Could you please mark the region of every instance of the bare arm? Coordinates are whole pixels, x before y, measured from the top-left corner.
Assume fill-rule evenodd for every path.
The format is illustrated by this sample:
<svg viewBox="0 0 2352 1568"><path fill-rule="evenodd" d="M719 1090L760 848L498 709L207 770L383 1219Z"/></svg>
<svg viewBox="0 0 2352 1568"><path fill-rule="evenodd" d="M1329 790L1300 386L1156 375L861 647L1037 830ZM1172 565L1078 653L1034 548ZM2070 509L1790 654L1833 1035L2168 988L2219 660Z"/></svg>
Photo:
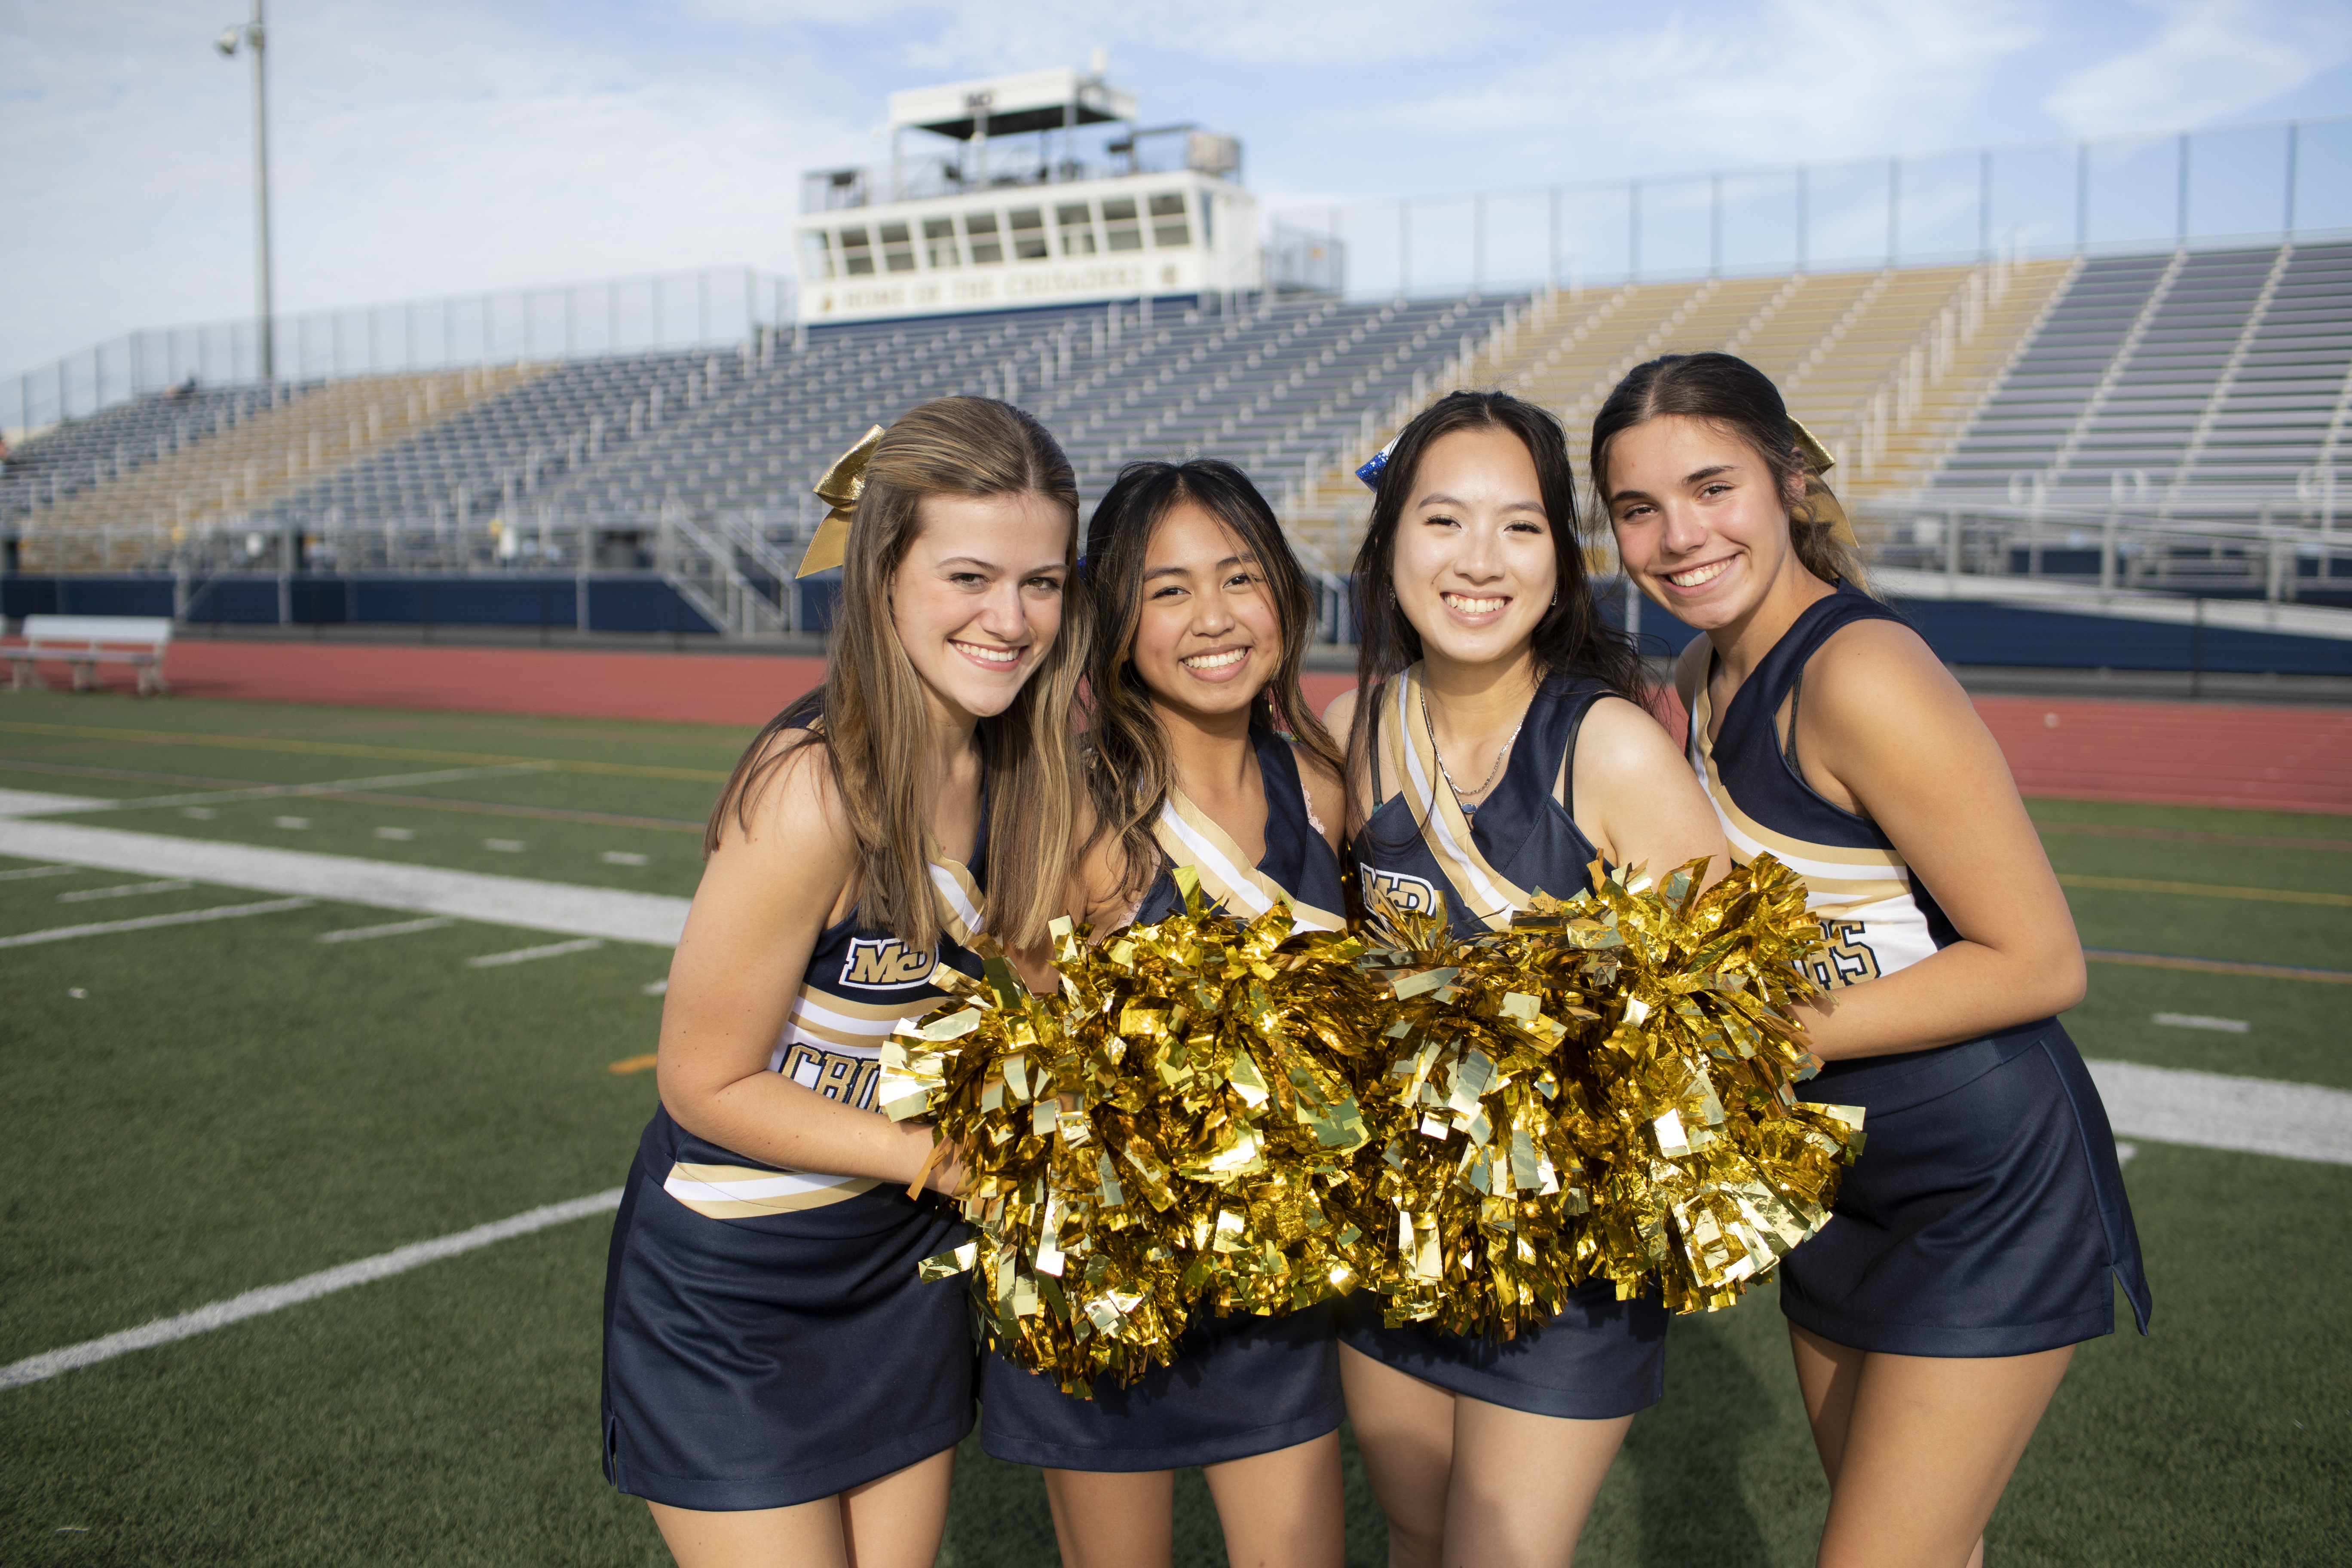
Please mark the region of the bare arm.
<svg viewBox="0 0 2352 1568"><path fill-rule="evenodd" d="M1307 748L1295 745L1291 748L1311 815L1321 826L1323 837L1335 852L1339 849L1346 825L1347 795L1342 777Z"/></svg>
<svg viewBox="0 0 2352 1568"><path fill-rule="evenodd" d="M1089 795L1080 796L1075 838L1086 848L1073 864L1065 902L1076 920L1094 927L1094 940L1099 942L1124 921L1132 910L1132 900L1121 886L1125 858L1118 837L1108 834L1089 843L1098 820Z"/></svg>
<svg viewBox="0 0 2352 1568"><path fill-rule="evenodd" d="M1699 856L1711 860L1702 885L1711 885L1730 871L1730 857L1716 811L1667 732L1651 714L1624 699L1604 698L1594 702L1582 721L1573 763L1573 814L1578 825L1613 866L1644 866L1658 879Z"/></svg>
<svg viewBox="0 0 2352 1568"><path fill-rule="evenodd" d="M2085 970L2071 912L1999 749L1961 689L1914 633L1888 623L1870 621L1839 630L1809 663L1797 715L1799 757L1808 783L1831 802L1871 817L1892 840L1917 881L1932 891L1961 939L1915 965L1833 992L1805 1013L1814 1051L1830 1059L1895 1053L1957 1042L2070 1008L2084 994Z"/></svg>
<svg viewBox="0 0 2352 1568"><path fill-rule="evenodd" d="M656 1069L662 1102L680 1126L699 1138L772 1166L910 1183L932 1153L931 1130L827 1099L768 1067L815 943L825 926L845 915L854 897L855 840L839 809L820 745L795 752L758 799L749 831L730 817L719 848L708 862L672 962ZM952 1160L931 1173L931 1185L949 1192L955 1175Z"/></svg>

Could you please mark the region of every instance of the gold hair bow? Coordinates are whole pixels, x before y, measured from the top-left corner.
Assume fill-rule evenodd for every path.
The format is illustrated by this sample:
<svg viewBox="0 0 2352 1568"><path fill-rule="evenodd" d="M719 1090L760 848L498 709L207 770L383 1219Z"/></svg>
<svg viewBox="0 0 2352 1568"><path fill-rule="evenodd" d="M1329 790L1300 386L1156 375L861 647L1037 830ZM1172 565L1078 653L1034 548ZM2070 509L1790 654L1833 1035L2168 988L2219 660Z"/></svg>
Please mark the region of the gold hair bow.
<svg viewBox="0 0 2352 1568"><path fill-rule="evenodd" d="M865 471L872 455L885 433L885 427L877 424L830 466L813 489L831 509L808 544L795 574L803 577L844 563L852 516L865 487Z"/></svg>
<svg viewBox="0 0 2352 1568"><path fill-rule="evenodd" d="M1838 538L1849 544L1856 543L1852 523L1839 500L1821 478L1835 461L1802 423L1791 418L1790 423L1796 444L1806 470L1807 479L1803 500L1790 513L1796 521L1827 524L1833 529Z"/></svg>

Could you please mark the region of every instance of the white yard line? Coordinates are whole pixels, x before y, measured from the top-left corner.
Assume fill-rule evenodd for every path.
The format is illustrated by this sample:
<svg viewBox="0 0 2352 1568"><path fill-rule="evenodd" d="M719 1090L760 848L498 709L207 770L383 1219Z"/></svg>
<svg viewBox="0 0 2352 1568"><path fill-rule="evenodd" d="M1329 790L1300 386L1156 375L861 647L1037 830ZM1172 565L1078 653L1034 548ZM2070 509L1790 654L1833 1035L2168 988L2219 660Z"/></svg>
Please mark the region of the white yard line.
<svg viewBox="0 0 2352 1568"><path fill-rule="evenodd" d="M2101 1060L2090 1064L2116 1131L2132 1137L2337 1163L2352 1163L2352 1093L2336 1089ZM100 1339L33 1356L0 1368L0 1388L22 1386L141 1349L162 1345L540 1229L616 1209L623 1193L616 1188L299 1278ZM2127 1162L2139 1151L2126 1142L2117 1152Z"/></svg>
<svg viewBox="0 0 2352 1568"><path fill-rule="evenodd" d="M103 799L6 789L0 789L0 818L58 813L105 809L116 803Z"/></svg>
<svg viewBox="0 0 2352 1568"><path fill-rule="evenodd" d="M0 882L10 881L78 873L83 870L82 867L68 865L49 865L0 871Z"/></svg>
<svg viewBox="0 0 2352 1568"><path fill-rule="evenodd" d="M171 879L68 891L57 896L57 902L68 903L185 890L194 885L186 879Z"/></svg>
<svg viewBox="0 0 2352 1568"><path fill-rule="evenodd" d="M310 907L312 900L305 898L290 898L262 902L56 928L0 937L0 950L87 937L282 912Z"/></svg>
<svg viewBox="0 0 2352 1568"><path fill-rule="evenodd" d="M359 791L372 791L548 772L552 763L525 763L447 769L425 773L328 781L294 784L260 784L243 788L194 792L154 796L87 801L78 805L43 808L44 813L67 810L108 811L218 804Z"/></svg>
<svg viewBox="0 0 2352 1568"><path fill-rule="evenodd" d="M597 949L603 945L600 940L589 938L468 958L466 962L469 967L481 968L508 965Z"/></svg>
<svg viewBox="0 0 2352 1568"><path fill-rule="evenodd" d="M2154 1067L2110 1060L2088 1062L2116 1134L2125 1137L2352 1165L2352 1092L2324 1087Z"/></svg>
<svg viewBox="0 0 2352 1568"><path fill-rule="evenodd" d="M0 855L58 861L151 877L176 877L219 885L475 921L562 934L670 946L679 938L689 902L688 899L337 856L68 824L0 819Z"/></svg>
<svg viewBox="0 0 2352 1568"><path fill-rule="evenodd" d="M300 1303L348 1288L390 1277L423 1265L577 1219L615 1210L623 1193L617 1188L586 1197L548 1205L443 1237L404 1246L371 1258L311 1274L283 1284L256 1289L138 1328L29 1357L0 1368L0 1388L23 1386L134 1351L161 1345Z"/></svg>
<svg viewBox="0 0 2352 1568"><path fill-rule="evenodd" d="M428 917L411 921L358 928L350 928L319 933L315 941L323 943L336 943L391 937L446 928L456 923L448 917Z"/></svg>

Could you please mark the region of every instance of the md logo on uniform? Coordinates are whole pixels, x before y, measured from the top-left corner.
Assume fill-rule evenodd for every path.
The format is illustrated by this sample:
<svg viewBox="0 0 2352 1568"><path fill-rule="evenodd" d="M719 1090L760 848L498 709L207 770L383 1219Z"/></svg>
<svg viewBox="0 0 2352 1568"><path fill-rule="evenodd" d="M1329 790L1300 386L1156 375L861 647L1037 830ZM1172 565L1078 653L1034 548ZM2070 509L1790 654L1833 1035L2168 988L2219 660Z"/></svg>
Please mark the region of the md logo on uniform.
<svg viewBox="0 0 2352 1568"><path fill-rule="evenodd" d="M871 988L904 988L921 984L929 979L937 964L929 951L910 949L896 938L883 939L854 939L840 974L840 983Z"/></svg>

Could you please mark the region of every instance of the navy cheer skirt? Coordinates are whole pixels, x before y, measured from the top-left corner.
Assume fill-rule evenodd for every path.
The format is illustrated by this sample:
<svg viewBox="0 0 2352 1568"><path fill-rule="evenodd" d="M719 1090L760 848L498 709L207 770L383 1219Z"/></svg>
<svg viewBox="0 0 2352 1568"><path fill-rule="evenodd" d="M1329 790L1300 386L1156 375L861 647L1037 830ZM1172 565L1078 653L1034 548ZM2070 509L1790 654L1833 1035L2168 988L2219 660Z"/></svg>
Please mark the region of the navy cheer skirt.
<svg viewBox="0 0 2352 1568"><path fill-rule="evenodd" d="M719 1220L693 1211L663 1189L677 1157L741 1164L740 1157L698 1145L659 1111L643 1139L614 1226L605 1293L603 1411L606 1478L621 1491L683 1509L727 1511L783 1507L829 1497L954 1447L972 1426L973 1353L965 1278L919 1281L917 1264L960 1243L965 1228L942 1199L910 1199L887 1184L836 1203L791 1212Z"/></svg>
<svg viewBox="0 0 2352 1568"><path fill-rule="evenodd" d="M1098 1380L1091 1401L1063 1393L1054 1379L1027 1371L991 1351L983 1355L982 1375L982 1443L991 1456L1012 1462L1080 1471L1148 1471L1214 1464L1294 1446L1337 1429L1343 1414L1331 1303L1277 1317L1234 1316L1195 1324L1183 1335L1176 1360L1124 1386L1108 1377Z"/></svg>
<svg viewBox="0 0 2352 1568"><path fill-rule="evenodd" d="M1654 1290L1622 1302L1610 1280L1592 1280L1572 1292L1568 1308L1548 1322L1525 1328L1507 1340L1451 1335L1425 1323L1384 1327L1378 1296L1360 1292L1342 1305L1341 1342L1369 1357L1450 1392L1517 1410L1559 1418L1607 1419L1631 1415L1663 1398L1664 1344L1669 1316Z"/></svg>
<svg viewBox="0 0 2352 1568"><path fill-rule="evenodd" d="M2121 1283L2144 1334L2150 1316L2150 1294L2105 1110L2080 1055L2055 1019L2045 1019L1981 1039L1921 1052L1832 1063L1802 1089L1804 1099L1864 1107L1865 1152L1844 1175L1828 1224L1780 1264L1782 1311L1792 1323L1841 1346L1903 1355L1991 1358L2048 1351L2114 1331L2113 1279Z"/></svg>

